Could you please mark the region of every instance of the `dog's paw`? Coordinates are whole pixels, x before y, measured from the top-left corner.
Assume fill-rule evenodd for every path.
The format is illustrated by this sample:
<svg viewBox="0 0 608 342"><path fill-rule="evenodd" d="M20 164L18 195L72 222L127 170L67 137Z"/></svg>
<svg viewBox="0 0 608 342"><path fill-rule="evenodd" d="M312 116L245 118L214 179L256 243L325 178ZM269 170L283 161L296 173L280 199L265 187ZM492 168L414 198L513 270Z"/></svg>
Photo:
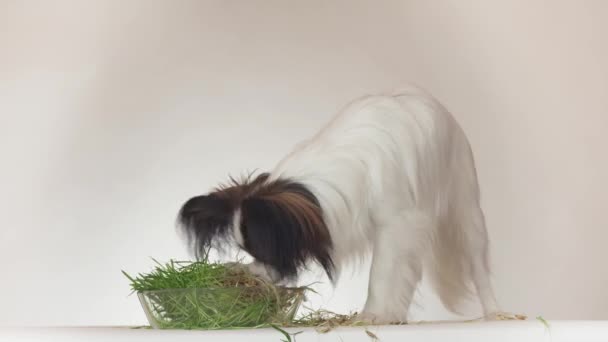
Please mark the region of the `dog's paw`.
<svg viewBox="0 0 608 342"><path fill-rule="evenodd" d="M376 320L376 315L373 314L368 312L361 312L354 316L353 321L358 324L365 325L373 325Z"/></svg>

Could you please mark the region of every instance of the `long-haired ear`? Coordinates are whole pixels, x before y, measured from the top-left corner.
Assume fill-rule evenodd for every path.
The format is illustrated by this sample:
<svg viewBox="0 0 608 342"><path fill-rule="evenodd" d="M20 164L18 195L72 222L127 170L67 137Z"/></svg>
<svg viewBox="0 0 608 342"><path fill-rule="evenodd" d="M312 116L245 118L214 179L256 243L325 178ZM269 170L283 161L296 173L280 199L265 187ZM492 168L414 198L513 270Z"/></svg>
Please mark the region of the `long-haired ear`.
<svg viewBox="0 0 608 342"><path fill-rule="evenodd" d="M329 232L323 220L321 208L315 196L304 186L298 183L286 181L277 181L268 184L249 197L243 200L241 207L241 230L245 244L245 248L254 258L274 268L282 278L293 278L297 275L298 269L306 264L307 260L312 259L321 265L332 280L334 266L330 254L332 244Z"/></svg>
<svg viewBox="0 0 608 342"><path fill-rule="evenodd" d="M234 209L229 199L213 193L208 195L194 197L185 202L181 208L178 215L178 221L197 257L200 257L205 255L213 242L229 236L229 228Z"/></svg>

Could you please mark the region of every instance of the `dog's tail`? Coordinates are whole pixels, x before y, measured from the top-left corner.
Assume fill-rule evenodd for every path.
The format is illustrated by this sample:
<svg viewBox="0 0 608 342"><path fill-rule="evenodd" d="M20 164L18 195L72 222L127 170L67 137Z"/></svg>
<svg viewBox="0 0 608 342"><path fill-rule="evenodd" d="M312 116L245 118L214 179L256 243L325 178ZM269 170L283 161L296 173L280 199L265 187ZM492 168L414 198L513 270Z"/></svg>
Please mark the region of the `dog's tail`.
<svg viewBox="0 0 608 342"><path fill-rule="evenodd" d="M452 312L458 314L463 314L463 305L473 298L474 293L471 287L471 268L469 263L470 259L467 257L470 252L466 242L466 236L460 233L460 227L441 227L437 232L432 244L431 256L428 261L429 265L427 266L429 281L445 307Z"/></svg>

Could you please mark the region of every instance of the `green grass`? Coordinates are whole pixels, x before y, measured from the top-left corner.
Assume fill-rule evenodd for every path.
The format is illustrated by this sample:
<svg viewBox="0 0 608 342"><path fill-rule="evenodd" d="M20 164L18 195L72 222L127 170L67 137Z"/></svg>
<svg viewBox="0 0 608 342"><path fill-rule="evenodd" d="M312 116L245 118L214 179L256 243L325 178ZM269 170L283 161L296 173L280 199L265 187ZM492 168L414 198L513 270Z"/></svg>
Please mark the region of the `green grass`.
<svg viewBox="0 0 608 342"><path fill-rule="evenodd" d="M158 262L150 273L140 273L134 277L123 271L124 275L130 280L131 289L136 292L148 312L148 317L154 327L166 329L227 329L270 326L272 324L289 325L302 299L305 288L286 288L276 287L240 269L217 263L213 263L205 259L197 262L180 262L172 260L164 264Z"/></svg>
<svg viewBox="0 0 608 342"><path fill-rule="evenodd" d="M152 271L144 274L139 273L135 278L124 271L122 272L131 282L131 289L135 292L151 291L171 289L202 288L232 287L239 285L238 281L245 282L250 285L256 285L261 282L256 278L252 276L248 276L241 271L232 269L222 264L216 263L210 263L206 259L198 262L180 261L171 260L167 263L163 264L153 259L156 265Z"/></svg>
<svg viewBox="0 0 608 342"><path fill-rule="evenodd" d="M542 323L546 328L548 330L550 329L550 325L549 325L548 321L541 316L537 316L536 319Z"/></svg>

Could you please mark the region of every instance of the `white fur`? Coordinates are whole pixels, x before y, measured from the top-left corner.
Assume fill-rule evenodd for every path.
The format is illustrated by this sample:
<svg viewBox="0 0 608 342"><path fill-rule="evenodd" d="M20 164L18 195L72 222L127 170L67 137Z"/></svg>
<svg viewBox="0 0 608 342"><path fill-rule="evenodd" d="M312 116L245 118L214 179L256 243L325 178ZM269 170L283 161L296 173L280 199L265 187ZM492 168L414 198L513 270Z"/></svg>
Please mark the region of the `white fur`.
<svg viewBox="0 0 608 342"><path fill-rule="evenodd" d="M236 210L235 209L234 215L232 219L232 229L235 241L241 249L244 248L244 244L245 242L240 228L239 228L241 224L241 212L240 208Z"/></svg>
<svg viewBox="0 0 608 342"><path fill-rule="evenodd" d="M461 300L471 293L470 282L479 296L486 316L498 310L488 276L488 241L483 214L480 208L478 183L472 153L464 133L446 109L427 93L414 86L386 95L368 96L355 101L346 107L313 138L301 144L271 172L271 179L290 178L307 186L319 199L334 246L332 256L339 272L344 265L373 251L368 296L362 316L381 322L405 321L414 291L423 273L430 278L443 303L455 312Z"/></svg>

